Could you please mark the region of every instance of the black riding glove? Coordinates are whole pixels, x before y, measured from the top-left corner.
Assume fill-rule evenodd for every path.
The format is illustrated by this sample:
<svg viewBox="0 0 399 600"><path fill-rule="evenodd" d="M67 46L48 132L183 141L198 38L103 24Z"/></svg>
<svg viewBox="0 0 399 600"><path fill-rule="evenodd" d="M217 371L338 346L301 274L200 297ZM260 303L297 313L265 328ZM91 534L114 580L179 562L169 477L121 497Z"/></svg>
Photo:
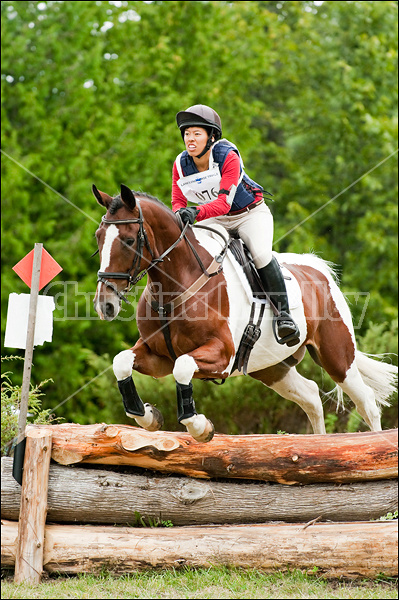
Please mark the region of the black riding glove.
<svg viewBox="0 0 399 600"><path fill-rule="evenodd" d="M191 225L194 223L197 216L200 210L194 207L186 207L178 210L177 213L180 217L182 221L184 224L188 223Z"/></svg>

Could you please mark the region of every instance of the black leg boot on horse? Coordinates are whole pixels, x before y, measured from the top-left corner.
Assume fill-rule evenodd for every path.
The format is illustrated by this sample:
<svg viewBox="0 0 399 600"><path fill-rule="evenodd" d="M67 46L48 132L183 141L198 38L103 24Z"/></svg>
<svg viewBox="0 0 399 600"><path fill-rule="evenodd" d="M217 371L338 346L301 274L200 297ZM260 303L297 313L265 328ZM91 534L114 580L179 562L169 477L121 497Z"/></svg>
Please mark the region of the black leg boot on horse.
<svg viewBox="0 0 399 600"><path fill-rule="evenodd" d="M118 387L121 394L125 410L127 416L136 420L139 425L149 431L157 431L163 426L163 418L161 413L155 407L148 403L144 404L137 391L131 375L125 379L118 381Z"/></svg>
<svg viewBox="0 0 399 600"><path fill-rule="evenodd" d="M177 410L178 422L184 425L195 440L201 442L208 442L213 438L215 430L211 421L201 414L197 414L194 401L192 395L193 389L192 382L187 385L176 382L177 402Z"/></svg>
<svg viewBox="0 0 399 600"><path fill-rule="evenodd" d="M274 317L273 327L276 340L279 344L285 344L290 347L296 345L300 342L300 333L297 325L290 314L287 293L284 278L277 260L274 256L269 264L257 270L265 291L269 294L271 301L278 312Z"/></svg>

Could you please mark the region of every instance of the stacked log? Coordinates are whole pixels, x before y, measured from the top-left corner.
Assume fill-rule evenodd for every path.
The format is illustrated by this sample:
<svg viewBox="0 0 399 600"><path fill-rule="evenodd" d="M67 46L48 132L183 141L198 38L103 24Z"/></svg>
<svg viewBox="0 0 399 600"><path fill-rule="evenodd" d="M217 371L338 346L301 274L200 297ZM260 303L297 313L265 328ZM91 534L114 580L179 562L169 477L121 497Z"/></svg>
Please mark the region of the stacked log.
<svg viewBox="0 0 399 600"><path fill-rule="evenodd" d="M143 529L123 527L97 526L46 525L43 567L48 573L75 574L85 572L97 573L105 568L115 574L150 568L165 569L171 568L224 566L257 569L268 572L298 569L311 573L316 566L320 576L353 578L375 577L383 573L387 576L397 576L397 565L396 524L392 522L370 522L357 523L316 523L311 525L279 524L184 527L161 529ZM18 523L7 521L2 524L2 565L13 567Z"/></svg>
<svg viewBox="0 0 399 600"><path fill-rule="evenodd" d="M48 427L53 437L52 457L57 463L65 465L80 463L138 466L166 473L181 474L196 478L219 478L259 480L285 484L340 483L359 481L388 479L397 477L397 430L324 435L226 435L218 434L207 444L196 442L188 433L164 432L150 432L131 426L98 424L83 426L70 423ZM31 426L32 431L43 426Z"/></svg>
<svg viewBox="0 0 399 600"><path fill-rule="evenodd" d="M44 438L52 440L48 487L42 494L35 468L25 464L20 515L21 489L11 477L11 459L2 459L2 520L2 565L11 567L22 558L16 519L27 529L24 505L29 506L29 493L37 494L36 505L42 508L36 520L41 523L43 569L49 572L74 573L106 568L116 573L145 568L224 565L273 571L295 568L310 571L315 567L330 577L374 577L381 573L397 576L397 528L395 522L369 521L397 508L397 430L370 433L318 435L264 435L236 436L216 435L208 445L195 442L188 434L171 432L147 432L135 427L101 424L86 426L64 424L53 426L35 426L26 430L29 443L38 445ZM36 492L29 492L28 472L37 482ZM126 525L147 525L143 527L109 527L107 523Z"/></svg>
<svg viewBox="0 0 399 600"><path fill-rule="evenodd" d="M47 507L47 521L55 523L86 523L148 525L170 521L175 526L218 524L252 524L279 521L295 523L310 521L315 518L325 521L364 521L374 519L397 509L398 504L398 489L396 480L387 480L338 484L316 484L289 486L275 483L226 480L222 481L204 480L151 473L125 472L78 466L68 468L53 464L50 468ZM2 457L1 498L1 517L10 520L18 520L21 489L12 476L12 459Z"/></svg>

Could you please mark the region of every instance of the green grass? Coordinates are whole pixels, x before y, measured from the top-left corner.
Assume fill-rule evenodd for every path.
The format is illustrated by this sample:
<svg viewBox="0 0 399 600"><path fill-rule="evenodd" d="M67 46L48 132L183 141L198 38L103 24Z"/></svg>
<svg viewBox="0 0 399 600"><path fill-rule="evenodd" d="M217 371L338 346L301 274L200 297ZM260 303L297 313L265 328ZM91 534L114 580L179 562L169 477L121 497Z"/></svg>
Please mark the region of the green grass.
<svg viewBox="0 0 399 600"><path fill-rule="evenodd" d="M11 575L4 578L2 583L1 598L44 599L72 598L127 599L143 598L196 599L226 598L235 599L314 599L381 599L385 600L397 598L397 581L381 577L377 581L365 580L354 581L326 580L316 575L306 575L300 572L265 574L255 570L248 570L220 568L186 569L179 571L148 571L116 577L106 573L100 576L84 575L73 577L49 577L36 587L23 584L15 585Z"/></svg>

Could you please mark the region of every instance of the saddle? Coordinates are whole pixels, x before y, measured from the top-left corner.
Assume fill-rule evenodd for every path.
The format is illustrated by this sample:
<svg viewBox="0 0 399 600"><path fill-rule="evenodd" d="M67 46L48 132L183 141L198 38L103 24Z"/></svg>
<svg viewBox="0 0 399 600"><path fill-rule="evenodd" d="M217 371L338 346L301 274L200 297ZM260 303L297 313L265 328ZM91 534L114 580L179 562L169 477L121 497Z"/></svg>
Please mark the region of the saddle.
<svg viewBox="0 0 399 600"><path fill-rule="evenodd" d="M272 311L278 314L277 310L271 301L267 293L264 289L251 255L249 250L240 238L231 238L229 245L229 249L238 263L242 268L250 286L253 297L249 322L245 328L237 350L235 360L232 368L231 373L236 370L241 371L247 376L248 363L251 352L255 344L258 340L261 334L260 326L262 322L267 301ZM259 301L263 301L260 305L259 315L256 324L254 320L256 308Z"/></svg>
<svg viewBox="0 0 399 600"><path fill-rule="evenodd" d="M229 242L229 249L238 263L242 268L252 291L253 297L259 300L269 300L268 296L263 288L261 281L249 250L240 238L234 238L232 237Z"/></svg>

